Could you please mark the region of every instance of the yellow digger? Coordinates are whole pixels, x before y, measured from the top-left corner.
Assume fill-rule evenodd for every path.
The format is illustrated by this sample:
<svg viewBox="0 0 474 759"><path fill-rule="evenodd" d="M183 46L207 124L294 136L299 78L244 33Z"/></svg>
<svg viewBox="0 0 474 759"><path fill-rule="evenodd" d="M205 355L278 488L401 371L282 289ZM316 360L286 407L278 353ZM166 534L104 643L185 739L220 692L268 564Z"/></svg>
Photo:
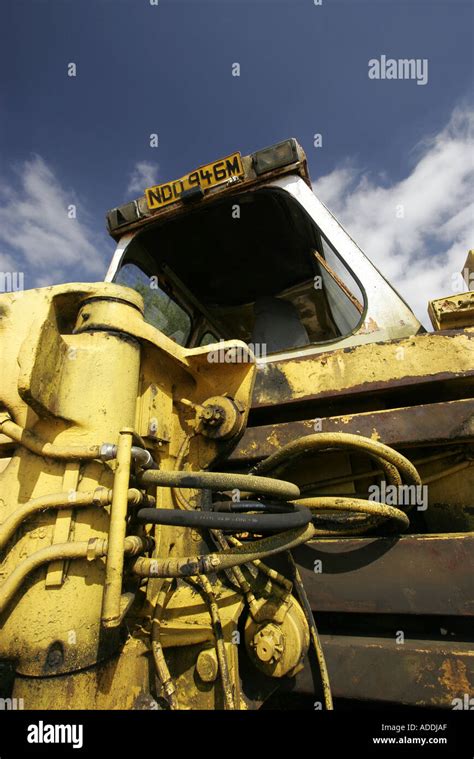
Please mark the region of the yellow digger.
<svg viewBox="0 0 474 759"><path fill-rule="evenodd" d="M145 189L143 196L108 212L108 229L117 246L104 282L68 284L0 295L0 698L4 708L198 710L317 709L402 705L460 709L474 702L473 587L474 291L451 295L428 304L434 331L428 332L399 295L313 193L304 151L294 138L244 157L238 151L173 181ZM473 251L464 266L465 282L473 282Z"/></svg>

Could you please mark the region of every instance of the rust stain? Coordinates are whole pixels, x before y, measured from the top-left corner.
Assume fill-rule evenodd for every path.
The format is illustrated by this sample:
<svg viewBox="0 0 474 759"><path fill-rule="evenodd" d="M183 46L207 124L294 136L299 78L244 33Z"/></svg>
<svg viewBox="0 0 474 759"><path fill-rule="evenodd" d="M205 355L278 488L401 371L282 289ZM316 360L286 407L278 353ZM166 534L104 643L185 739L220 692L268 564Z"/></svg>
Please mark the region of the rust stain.
<svg viewBox="0 0 474 759"><path fill-rule="evenodd" d="M267 439L269 444L276 447L277 449L280 445L280 443L276 430L273 430Z"/></svg>
<svg viewBox="0 0 474 759"><path fill-rule="evenodd" d="M444 686L453 696L458 696L465 693L470 694L472 685L468 677L465 662L458 658L456 659L447 659L442 663L441 668L443 674L440 678L440 684Z"/></svg>

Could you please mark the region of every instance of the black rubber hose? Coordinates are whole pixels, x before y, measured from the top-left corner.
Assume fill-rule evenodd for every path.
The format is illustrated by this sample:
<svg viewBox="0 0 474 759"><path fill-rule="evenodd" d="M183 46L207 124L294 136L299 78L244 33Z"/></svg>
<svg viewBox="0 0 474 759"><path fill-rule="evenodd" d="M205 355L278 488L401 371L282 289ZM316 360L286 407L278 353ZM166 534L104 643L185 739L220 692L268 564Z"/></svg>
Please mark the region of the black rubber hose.
<svg viewBox="0 0 474 759"><path fill-rule="evenodd" d="M211 510L216 512L239 513L243 513L253 511L276 514L289 513L293 512L295 507L291 505L279 503L243 500L241 501L228 501L213 502L211 506Z"/></svg>
<svg viewBox="0 0 474 759"><path fill-rule="evenodd" d="M143 508L137 512L137 521L144 523L198 528L217 529L233 532L252 532L256 533L279 532L304 526L311 522L312 518L311 512L305 507L293 506L283 513L248 514L236 513L225 513L213 511L189 511L169 509ZM255 510L253 502L248 502L248 509Z"/></svg>

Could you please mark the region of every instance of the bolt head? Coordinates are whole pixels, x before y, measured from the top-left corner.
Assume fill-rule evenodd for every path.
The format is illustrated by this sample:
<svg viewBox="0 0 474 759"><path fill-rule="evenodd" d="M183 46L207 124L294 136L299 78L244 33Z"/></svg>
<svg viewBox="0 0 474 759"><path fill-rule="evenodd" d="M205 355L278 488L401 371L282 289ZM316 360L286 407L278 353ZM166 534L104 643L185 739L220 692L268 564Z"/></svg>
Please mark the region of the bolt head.
<svg viewBox="0 0 474 759"><path fill-rule="evenodd" d="M216 680L218 673L218 664L216 655L213 650L207 650L205 651L201 651L197 659L196 666L196 670L200 678L204 682L213 682Z"/></svg>
<svg viewBox="0 0 474 759"><path fill-rule="evenodd" d="M281 630L275 624L267 624L256 633L254 640L254 650L256 655L260 661L273 663L278 661L282 657L284 641Z"/></svg>

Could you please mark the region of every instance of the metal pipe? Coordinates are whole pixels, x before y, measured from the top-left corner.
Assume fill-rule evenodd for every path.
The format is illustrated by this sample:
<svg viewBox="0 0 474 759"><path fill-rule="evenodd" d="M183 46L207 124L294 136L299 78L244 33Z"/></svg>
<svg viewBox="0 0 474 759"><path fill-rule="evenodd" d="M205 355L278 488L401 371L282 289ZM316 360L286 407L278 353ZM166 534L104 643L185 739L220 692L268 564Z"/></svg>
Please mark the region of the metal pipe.
<svg viewBox="0 0 474 759"><path fill-rule="evenodd" d="M108 546L104 592L101 618L103 625L107 628L119 626L122 617L121 608L121 595L123 574L124 548L128 502L127 496L129 487L133 430L125 427L120 433L117 451L117 466L114 476L112 501L110 515Z"/></svg>
<svg viewBox="0 0 474 759"><path fill-rule="evenodd" d="M149 451L142 447L138 446L132 446L131 451L131 458L143 469L155 468L157 466ZM100 446L100 458L103 460L111 460L117 458L118 447L116 444L105 443Z"/></svg>
<svg viewBox="0 0 474 759"><path fill-rule="evenodd" d="M107 554L107 539L94 539L88 541L63 543L50 545L33 553L21 562L0 586L0 614L18 591L27 575L44 564L57 560L86 558L92 560ZM125 539L124 553L132 556L151 548L151 542L149 538L141 538L137 536L130 536Z"/></svg>
<svg viewBox="0 0 474 759"><path fill-rule="evenodd" d="M4 434L18 444L23 446L34 454L48 458L67 460L79 460L100 458L101 445L71 445L65 446L52 444L41 439L32 432L21 427L12 421L8 414L2 414L0 417L0 432Z"/></svg>
<svg viewBox="0 0 474 759"><path fill-rule="evenodd" d="M189 452L191 439L197 434L194 432L189 435L185 434L180 446L175 464L177 471L183 471L184 462ZM185 510L194 510L192 505L179 488L171 488L176 502L179 507Z"/></svg>
<svg viewBox="0 0 474 759"><path fill-rule="evenodd" d="M22 427L14 422L8 413L2 412L0 416L0 431L15 442L23 446L33 453L44 457L65 460L85 460L92 459L111 460L116 458L118 449L117 445L110 443L104 443L97 445L57 445L44 441L34 433ZM151 455L146 449L139 446L132 446L132 458L144 469L157 467Z"/></svg>
<svg viewBox="0 0 474 759"><path fill-rule="evenodd" d="M383 469L372 469L364 472L360 472L313 482L304 484L300 489L302 494L312 490L319 490L323 487L335 486L340 484L344 484L357 481L363 479L376 477L383 473ZM412 463L416 468L420 465L434 461L452 457L462 455L461 449L457 448L452 450L443 452L417 459L412 459ZM427 483L427 479L423 479L423 484Z"/></svg>
<svg viewBox="0 0 474 759"><path fill-rule="evenodd" d="M468 460L468 461L461 462L459 463L427 477L423 479L424 484L429 484L443 478L456 473L472 466L473 462Z"/></svg>
<svg viewBox="0 0 474 759"><path fill-rule="evenodd" d="M93 491L80 492L76 491L51 494L39 497L22 504L0 524L0 550L2 550L14 533L23 522L33 514L47 509L84 508L92 505L103 506L110 504L112 497L112 490L105 488L98 488ZM138 505L143 502L154 501L153 497L144 495L138 489L130 488L128 492L128 503Z"/></svg>

